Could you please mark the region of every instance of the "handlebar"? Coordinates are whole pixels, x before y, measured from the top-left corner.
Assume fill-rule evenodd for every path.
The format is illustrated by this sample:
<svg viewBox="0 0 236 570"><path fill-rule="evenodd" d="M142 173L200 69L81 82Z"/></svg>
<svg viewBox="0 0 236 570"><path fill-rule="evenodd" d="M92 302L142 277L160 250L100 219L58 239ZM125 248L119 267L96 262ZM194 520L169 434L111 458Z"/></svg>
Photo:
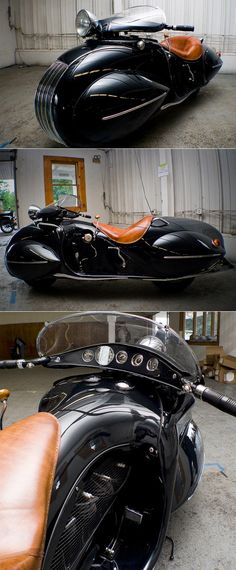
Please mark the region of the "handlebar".
<svg viewBox="0 0 236 570"><path fill-rule="evenodd" d="M206 402L220 410L233 416L236 417L236 400L234 400L209 388L202 385L194 386L193 384L192 388L194 395L205 402Z"/></svg>
<svg viewBox="0 0 236 570"><path fill-rule="evenodd" d="M164 29L178 31L188 32L192 32L196 29L195 28L194 26L184 25L174 25L170 26L166 25Z"/></svg>
<svg viewBox="0 0 236 570"><path fill-rule="evenodd" d="M80 212L76 212L72 210L66 208L60 207L63 213L66 212L66 217L74 218L79 217L83 217L91 220L92 216L87 214L83 214Z"/></svg>
<svg viewBox="0 0 236 570"><path fill-rule="evenodd" d="M12 360L8 360L0 361L0 369L13 369L20 368L18 369L31 368L40 365L45 365L50 361L50 357L40 357L42 358L37 358L29 360L22 359Z"/></svg>

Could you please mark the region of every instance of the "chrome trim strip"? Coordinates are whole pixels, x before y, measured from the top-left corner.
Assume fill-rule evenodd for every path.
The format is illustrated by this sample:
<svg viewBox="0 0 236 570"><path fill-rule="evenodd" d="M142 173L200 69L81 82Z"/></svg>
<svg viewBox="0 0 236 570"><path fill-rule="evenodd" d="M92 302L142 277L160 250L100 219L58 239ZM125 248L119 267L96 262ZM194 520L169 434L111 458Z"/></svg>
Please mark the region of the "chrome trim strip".
<svg viewBox="0 0 236 570"><path fill-rule="evenodd" d="M142 276L128 276L124 275L100 277L95 275L96 276L88 276L90 277L82 276L75 276L66 274L58 273L54 273L52 277L59 278L63 278L81 281L102 281L125 280L139 280L150 281L165 282L169 282L169 281L173 282L186 279L199 277L204 274L210 273L210 270L206 270L201 273L187 275L179 277L173 278L167 278L163 279L159 278Z"/></svg>
<svg viewBox="0 0 236 570"><path fill-rule="evenodd" d="M164 256L164 259L169 259L174 260L174 259L178 260L191 259L201 259L206 258L221 257L221 254L208 254L204 255L195 255L189 256L191 255L173 256Z"/></svg>
<svg viewBox="0 0 236 570"><path fill-rule="evenodd" d="M27 265L38 264L36 265L41 264L48 264L48 261L44 260L46 261L8 261L6 262L10 265L11 264L22 264Z"/></svg>
<svg viewBox="0 0 236 570"><path fill-rule="evenodd" d="M136 106L132 108L115 114L108 116L102 118L102 121L105 121L110 120L114 118L125 115L129 113L137 110L151 104L160 99L162 99L167 96L165 95L168 93L165 93L149 101L142 104Z"/></svg>

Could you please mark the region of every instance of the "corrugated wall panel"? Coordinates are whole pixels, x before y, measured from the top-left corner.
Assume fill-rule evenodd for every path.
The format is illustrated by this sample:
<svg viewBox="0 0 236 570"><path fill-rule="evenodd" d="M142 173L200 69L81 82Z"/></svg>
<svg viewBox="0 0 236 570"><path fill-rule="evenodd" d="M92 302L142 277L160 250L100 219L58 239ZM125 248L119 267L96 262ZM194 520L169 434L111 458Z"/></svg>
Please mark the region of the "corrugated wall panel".
<svg viewBox="0 0 236 570"><path fill-rule="evenodd" d="M108 152L106 166L107 171L105 188L107 201L110 207L110 222L116 224L130 224L149 211L148 202L151 209L159 213L194 218L210 223L225 233L236 235L236 195L235 191L236 169L236 152L232 150L193 150L115 149ZM158 166L164 162L168 165L169 174L163 178L158 176ZM168 196L163 199L166 191Z"/></svg>
<svg viewBox="0 0 236 570"><path fill-rule="evenodd" d="M161 213L161 195L160 178L158 178L158 167L160 163L159 150L114 149L108 152L107 167L109 170L109 174L107 191L109 195L111 209L110 218L111 223L125 224L129 225L144 215L150 212L148 203L151 209Z"/></svg>
<svg viewBox="0 0 236 570"><path fill-rule="evenodd" d="M85 8L96 14L98 18L103 18L121 9L138 4L150 4L151 0L113 0L10 0L12 9L12 20L16 28L18 49L66 49L75 45L78 41L75 31L75 17L78 9ZM186 0L158 0L158 4L166 11L167 21L171 24L195 24L196 35L205 36L208 43L212 45L226 53L236 53L236 2L231 0Z"/></svg>

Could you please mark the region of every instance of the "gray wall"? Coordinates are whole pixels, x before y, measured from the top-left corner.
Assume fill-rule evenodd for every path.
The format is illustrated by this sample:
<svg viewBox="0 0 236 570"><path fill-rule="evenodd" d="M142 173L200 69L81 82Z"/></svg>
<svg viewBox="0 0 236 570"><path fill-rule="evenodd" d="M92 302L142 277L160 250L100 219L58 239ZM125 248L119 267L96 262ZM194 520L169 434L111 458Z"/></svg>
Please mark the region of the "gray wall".
<svg viewBox="0 0 236 570"><path fill-rule="evenodd" d="M8 18L8 0L0 0L0 68L12 65L15 63L16 38L15 30L10 28Z"/></svg>
<svg viewBox="0 0 236 570"><path fill-rule="evenodd" d="M106 193L110 203L110 219L111 223L131 224L141 216L149 212L149 204L151 209L162 215L184 216L201 220L211 224L218 228L225 236L228 253L232 259L236 259L236 194L235 190L236 170L236 150L205 150L134 149L115 149L109 151L106 156L107 165L106 170ZM164 165L165 171L160 172L160 165Z"/></svg>
<svg viewBox="0 0 236 570"><path fill-rule="evenodd" d="M75 20L76 12L82 8L86 8L97 15L100 19L129 6L140 4L157 4L156 0L10 0L13 14L12 21L16 28L18 62L46 64L51 62L59 53L77 44L78 39L75 33ZM187 0L158 0L158 4L166 13L167 21L171 24L195 24L195 34L200 37L204 36L209 44L223 52L224 66L224 72L236 71L236 31L235 27L236 15L236 4L234 0Z"/></svg>

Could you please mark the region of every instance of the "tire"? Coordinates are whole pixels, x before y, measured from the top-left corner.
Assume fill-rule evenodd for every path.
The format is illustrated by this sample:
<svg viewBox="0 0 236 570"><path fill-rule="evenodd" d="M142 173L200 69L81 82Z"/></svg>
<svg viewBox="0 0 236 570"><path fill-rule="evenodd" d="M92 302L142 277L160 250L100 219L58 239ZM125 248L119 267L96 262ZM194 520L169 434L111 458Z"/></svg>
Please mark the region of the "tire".
<svg viewBox="0 0 236 570"><path fill-rule="evenodd" d="M7 223L5 224L1 224L1 226L0 226L3 233L8 234L12 233L13 229L14 229L14 225L10 224L11 223Z"/></svg>
<svg viewBox="0 0 236 570"><path fill-rule="evenodd" d="M180 292L184 290L191 285L194 280L194 278L185 278L187 279L182 279L174 281L161 281L163 282L154 281L153 284L158 287L161 291L166 292L164 291L172 293L179 292Z"/></svg>
<svg viewBox="0 0 236 570"><path fill-rule="evenodd" d="M36 290L42 291L44 292L47 288L52 286L56 280L56 278L51 277L53 278L48 278L40 280L24 280L26 284Z"/></svg>

